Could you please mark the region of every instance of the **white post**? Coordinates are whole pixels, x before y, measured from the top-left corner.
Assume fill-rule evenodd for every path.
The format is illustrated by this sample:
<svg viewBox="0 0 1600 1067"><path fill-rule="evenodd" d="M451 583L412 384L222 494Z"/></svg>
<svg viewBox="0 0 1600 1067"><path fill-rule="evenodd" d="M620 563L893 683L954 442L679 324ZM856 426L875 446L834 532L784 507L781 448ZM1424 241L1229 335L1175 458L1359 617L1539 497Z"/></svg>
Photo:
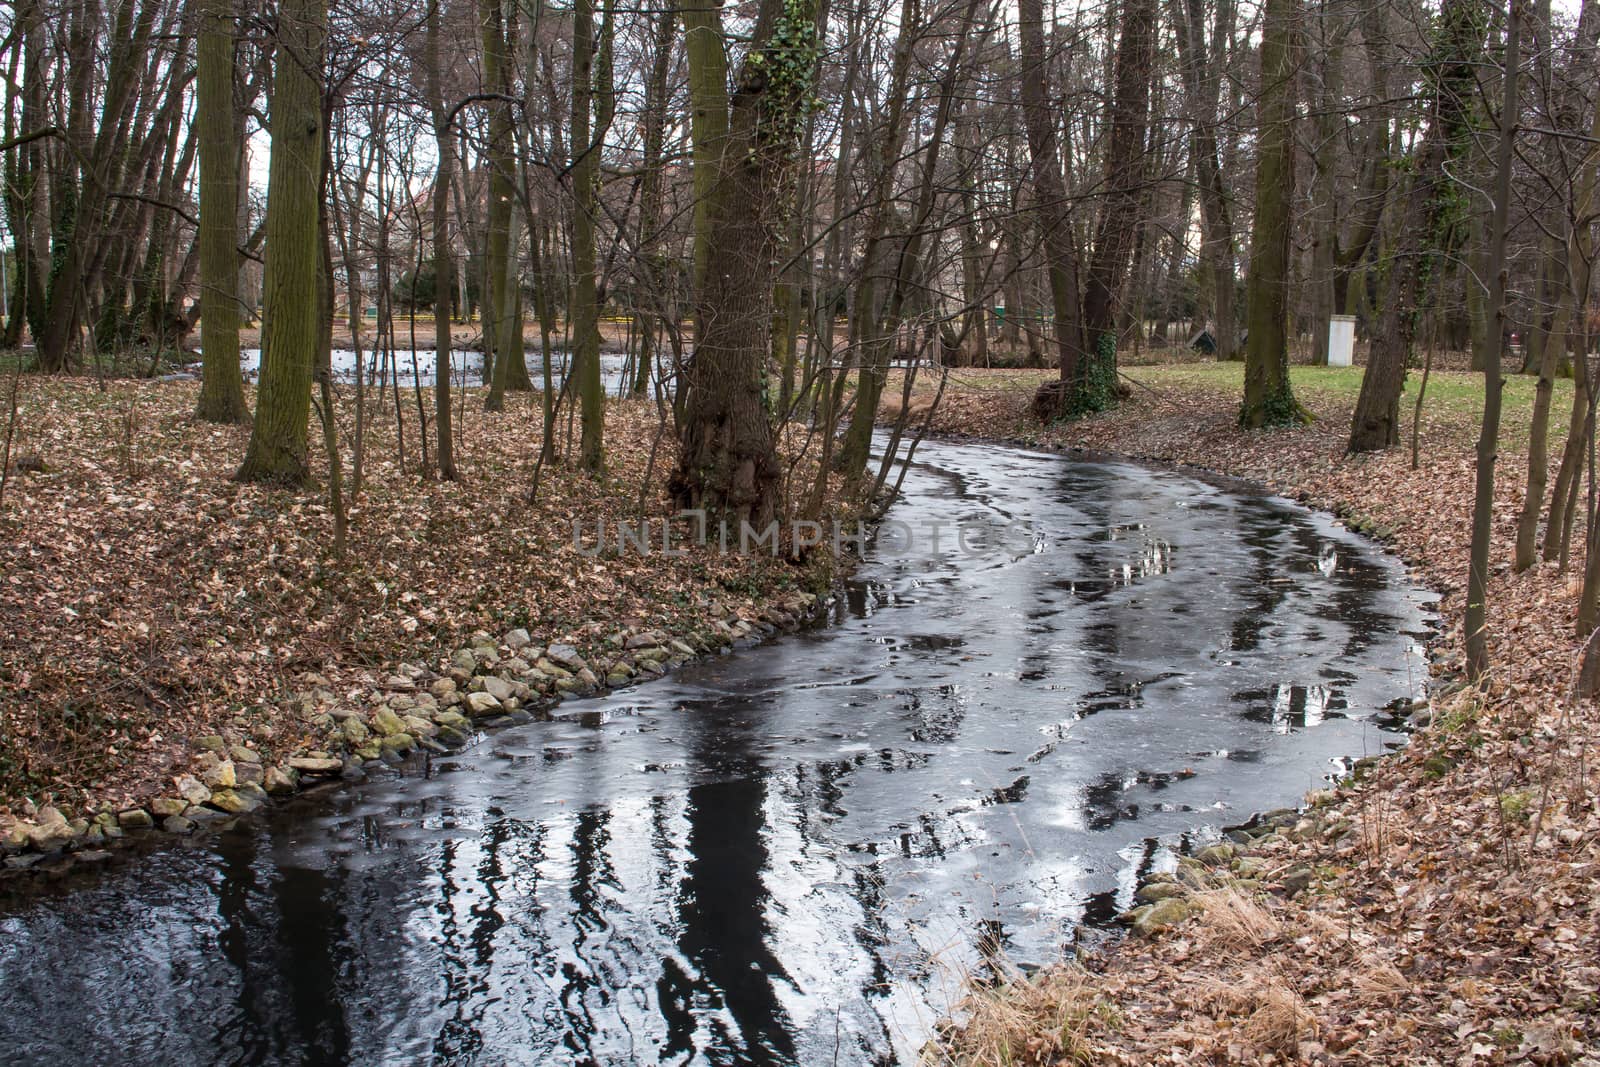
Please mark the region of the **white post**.
<svg viewBox="0 0 1600 1067"><path fill-rule="evenodd" d="M1347 367L1352 365L1355 323L1355 317L1350 315L1332 315L1329 322L1328 343L1328 366Z"/></svg>
<svg viewBox="0 0 1600 1067"><path fill-rule="evenodd" d="M7 282L6 265L6 255L3 245L0 245L0 319L9 322L10 315L9 300L9 287ZM0 228L0 233L5 233L4 228Z"/></svg>

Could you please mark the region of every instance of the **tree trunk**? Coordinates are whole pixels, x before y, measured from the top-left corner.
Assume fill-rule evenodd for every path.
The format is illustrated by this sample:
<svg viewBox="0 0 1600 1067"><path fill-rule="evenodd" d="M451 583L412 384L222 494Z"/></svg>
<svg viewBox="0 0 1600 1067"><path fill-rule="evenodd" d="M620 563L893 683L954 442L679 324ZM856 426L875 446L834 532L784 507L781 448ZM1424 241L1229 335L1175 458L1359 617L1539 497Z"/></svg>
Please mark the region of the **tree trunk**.
<svg viewBox="0 0 1600 1067"><path fill-rule="evenodd" d="M1217 142L1217 112L1223 63L1233 27L1233 0L1217 0L1209 54L1206 45L1204 0L1171 0L1172 20L1176 30L1191 132L1191 153L1195 162L1201 212L1201 267L1211 291L1210 324L1218 360L1237 359L1237 334L1234 301L1236 283L1234 238L1228 193L1224 184Z"/></svg>
<svg viewBox="0 0 1600 1067"><path fill-rule="evenodd" d="M73 109L66 136L75 145L73 153L83 176L81 187L73 188L69 177L53 190L52 202L59 205L57 238L44 319L36 336L38 366L45 373L61 373L70 368L86 312L88 293L98 288L95 268L110 248L103 240L106 204L131 131L130 111L142 78L138 69L146 54L157 4L148 0L135 19L135 4L130 0L119 7L109 41L109 56L103 70L106 88L96 130L89 130L93 117L84 103ZM94 35L85 27L86 40L74 44L74 74L85 79L101 76L101 67L93 55ZM87 85L77 84L71 89L74 100L87 101L92 97ZM75 26L74 41L80 40Z"/></svg>
<svg viewBox="0 0 1600 1067"><path fill-rule="evenodd" d="M318 226L322 168L323 124L321 76L326 13L321 0L284 0L279 11L274 82L264 278L264 362L251 438L237 480L300 486L310 482L307 436L313 365L319 342L318 276L321 271Z"/></svg>
<svg viewBox="0 0 1600 1067"><path fill-rule="evenodd" d="M449 226L451 192L455 159L454 142L449 126L442 85L442 59L440 51L440 0L431 0L428 11L425 44L426 82L438 156L431 206L434 280L435 368L435 405L436 452L439 475L442 480L454 480L457 476L453 455L451 393L452 311L453 281L456 275Z"/></svg>
<svg viewBox="0 0 1600 1067"><path fill-rule="evenodd" d="M696 347L688 370L689 394L680 431L681 460L672 480L673 495L680 504L762 529L777 516L781 472L763 399L762 382L771 329L771 303L782 203L791 190L790 178L797 142L814 83L817 53L814 7L804 0L762 0L750 50L741 66L714 181L704 287L696 310ZM712 103L703 97L695 105Z"/></svg>
<svg viewBox="0 0 1600 1067"><path fill-rule="evenodd" d="M855 484L864 473L869 455L875 417L893 353L893 326L886 323L882 313L890 283L888 233L892 222L896 176L911 122L906 121L907 88L913 48L921 24L915 0L902 0L899 33L889 77L879 157L868 198L869 219L864 237L859 278L850 308L850 348L859 366L854 410L836 461L847 482Z"/></svg>
<svg viewBox="0 0 1600 1067"><path fill-rule="evenodd" d="M199 72L195 120L199 141L201 175L199 240L202 276L200 290L203 372L196 416L205 421L240 425L248 420L239 357L238 256L238 137L234 100L234 20L230 0L204 0L200 7L198 50Z"/></svg>
<svg viewBox="0 0 1600 1067"><path fill-rule="evenodd" d="M484 336L493 358L492 382L485 404L487 411L503 410L505 391L531 391L532 385L526 367L522 335L517 247L514 118L511 101L497 98L489 103L489 129L484 161L488 171L486 218L486 268L489 291L486 295L492 320L484 323ZM483 71L485 90L509 97L511 37L515 30L500 0L480 0Z"/></svg>
<svg viewBox="0 0 1600 1067"><path fill-rule="evenodd" d="M1387 17L1389 6L1379 0L1370 0L1364 6L1361 25L1369 77L1364 93L1360 142L1360 184L1352 207L1355 218L1351 239L1347 246L1341 239L1341 215L1336 196L1330 196L1335 208L1328 221L1327 240L1331 247L1329 313L1357 314L1351 295L1351 281L1372 246L1382 220L1390 186L1391 167L1388 159L1390 130L1389 68L1392 62ZM1328 320L1320 316L1314 326L1319 351L1326 351ZM1342 93L1330 96L1336 102Z"/></svg>
<svg viewBox="0 0 1600 1067"><path fill-rule="evenodd" d="M1339 110L1343 87L1344 31L1331 23L1341 16L1329 10L1329 0L1322 0L1315 18L1321 45L1316 61L1307 65L1321 85L1314 99L1319 113L1313 123L1317 138L1315 150L1310 153L1314 167L1309 225L1312 245L1308 278L1312 345L1311 366L1328 366L1328 331L1334 308L1333 276L1335 272L1335 249L1339 223L1337 186L1340 152L1339 134L1347 119Z"/></svg>
<svg viewBox="0 0 1600 1067"><path fill-rule="evenodd" d="M1501 113L1493 214L1489 236L1489 267L1491 274L1491 307L1495 320L1485 372L1485 402L1477 448L1475 488L1464 626L1467 674L1473 681L1481 680L1489 665L1486 628L1489 558L1493 528L1494 468L1497 456L1502 395L1501 355L1508 330L1506 310L1506 246L1515 134L1518 122L1519 54L1522 0L1509 0L1504 59L1504 94Z"/></svg>
<svg viewBox="0 0 1600 1067"><path fill-rule="evenodd" d="M1027 133L1034 193L1034 209L1042 235L1055 325L1060 381L1053 396L1035 398L1041 413L1067 414L1067 395L1079 381L1086 358L1080 301L1077 252L1073 241L1058 143L1057 119L1052 99L1043 28L1044 17L1041 0L1018 0L1020 55L1020 95ZM1021 316L1021 307L1007 307L1009 316Z"/></svg>
<svg viewBox="0 0 1600 1067"><path fill-rule="evenodd" d="M580 460L583 470L598 471L604 466L604 420L605 398L599 366L599 337L597 321L595 219L599 154L604 128L599 122L593 137L590 131L594 49L592 0L575 0L573 11L573 67L570 142L572 154L571 177L573 188L572 255L574 277L570 313L573 354L573 367L581 408L582 426Z"/></svg>
<svg viewBox="0 0 1600 1067"><path fill-rule="evenodd" d="M1156 15L1153 0L1123 0L1120 35L1114 64L1114 86L1104 180L1105 196L1093 252L1086 278L1083 304L1085 356L1065 404L1069 412L1100 410L1113 405L1117 394L1117 312L1140 228L1140 204L1144 181L1151 70L1153 65Z"/></svg>
<svg viewBox="0 0 1600 1067"><path fill-rule="evenodd" d="M1518 572L1532 566L1538 557L1538 521L1548 477L1549 417L1554 378L1563 354L1567 351L1574 317L1584 315L1588 307L1589 269L1587 250L1592 242L1587 221L1592 218L1597 175L1592 143L1600 134L1600 104L1593 107L1590 127L1591 149L1581 165L1573 188L1569 211L1551 211L1551 226L1559 236L1561 261L1550 268L1562 283L1556 287L1557 309L1549 332L1542 342L1538 381L1530 426L1528 476L1519 518L1513 566ZM1551 118L1552 131L1544 140L1551 178L1558 174L1565 158L1560 131L1575 126L1583 101L1571 98ZM1575 43L1578 56L1587 58L1594 46L1594 34L1600 27L1600 5L1588 0L1582 6ZM1541 3L1541 22L1547 27L1548 3ZM1540 67L1548 77L1549 59L1541 56ZM1571 221L1575 219L1585 220L1581 235ZM1587 354L1580 349L1576 358L1585 359ZM1592 62L1586 64L1591 73L1596 69Z"/></svg>
<svg viewBox="0 0 1600 1067"><path fill-rule="evenodd" d="M43 325L46 285L39 237L46 221L43 203L42 160L40 139L17 145L4 153L4 197L9 231L14 240L9 314L0 348L15 349L21 345L24 324L36 339ZM45 33L39 4L34 0L23 0L15 6L13 32L17 38L8 81L21 90L20 129L13 126L13 109L8 106L4 111L6 139L43 128L45 111L44 58ZM21 65L20 87L15 71Z"/></svg>
<svg viewBox="0 0 1600 1067"><path fill-rule="evenodd" d="M693 268L692 281L696 303L700 303L711 240L711 206L724 142L728 135L728 70L720 16L721 0L710 0L705 3L691 3L681 8L684 27L690 99L693 189Z"/></svg>
<svg viewBox="0 0 1600 1067"><path fill-rule="evenodd" d="M662 165L669 78L676 24L676 10L670 8L657 15L655 55L646 89L642 162L644 170L640 200L638 256L642 269L636 273L636 285L642 290L637 299L644 310L638 316L641 335L638 363L631 391L634 396L645 396L654 372L656 335L667 311L667 265L660 250L664 177Z"/></svg>
<svg viewBox="0 0 1600 1067"><path fill-rule="evenodd" d="M1385 295L1356 406L1348 448L1353 453L1382 450L1399 442L1399 405L1420 305L1432 269L1452 254L1459 243L1456 194L1449 167L1468 149L1471 135L1469 106L1477 91L1475 67L1482 47L1481 24L1475 14L1476 0L1447 0L1439 29L1441 53L1445 58L1431 78L1428 128L1418 154L1416 173L1410 186L1385 285Z"/></svg>
<svg viewBox="0 0 1600 1067"><path fill-rule="evenodd" d="M1292 395L1288 367L1288 294L1294 181L1295 43L1296 0L1267 0L1263 17L1255 214L1247 289L1248 336L1241 424L1250 427L1293 424L1303 421L1303 413Z"/></svg>

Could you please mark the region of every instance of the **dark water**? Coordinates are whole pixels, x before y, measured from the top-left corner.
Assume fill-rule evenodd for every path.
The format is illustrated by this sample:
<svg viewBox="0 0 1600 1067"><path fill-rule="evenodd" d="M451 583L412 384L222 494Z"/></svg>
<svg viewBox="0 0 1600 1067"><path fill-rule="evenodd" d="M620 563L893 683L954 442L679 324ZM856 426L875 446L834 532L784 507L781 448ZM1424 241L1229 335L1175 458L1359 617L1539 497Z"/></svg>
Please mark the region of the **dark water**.
<svg viewBox="0 0 1600 1067"><path fill-rule="evenodd" d="M971 971L996 949L1023 963L1049 961L1071 942L1073 924L1124 907L1138 873L1253 810L1293 803L1347 758L1394 743L1373 716L1420 685L1423 604L1394 564L1328 522L1280 500L1225 491L1176 474L977 447L925 446L896 515L919 531L910 548L892 527L872 551L834 625L686 669L662 683L562 706L554 719L494 734L464 753L361 786L302 798L268 819L0 904L0 1060L29 1063L907 1063ZM984 523L987 547L966 556L948 527L930 551L930 522Z"/></svg>
<svg viewBox="0 0 1600 1067"><path fill-rule="evenodd" d="M435 380L436 353L433 349L415 350L406 349L394 353L394 361L384 374L386 359L376 358L370 348L363 351L363 378L370 387L381 381L397 383L404 390L420 383L424 387L431 387ZM475 387L483 385L483 357L481 352L457 350L450 355L452 382L458 386ZM622 386L626 356L614 353L601 353L602 386L608 394L616 394ZM329 356L335 380L348 384L355 382L356 352L348 349L334 349ZM260 373L260 349L246 349L241 352L241 367L247 378L252 379ZM563 383L570 364L570 357L565 352L552 352L552 379L557 388ZM529 373L536 386L542 382L543 364L541 355L536 348L526 352L525 359Z"/></svg>

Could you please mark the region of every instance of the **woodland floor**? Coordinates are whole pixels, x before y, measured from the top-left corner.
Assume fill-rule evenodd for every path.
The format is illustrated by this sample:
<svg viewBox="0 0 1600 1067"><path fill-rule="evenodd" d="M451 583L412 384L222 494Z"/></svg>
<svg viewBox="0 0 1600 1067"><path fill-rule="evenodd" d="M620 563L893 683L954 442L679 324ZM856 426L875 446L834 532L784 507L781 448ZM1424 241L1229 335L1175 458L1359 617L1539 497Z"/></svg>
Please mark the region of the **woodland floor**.
<svg viewBox="0 0 1600 1067"><path fill-rule="evenodd" d="M670 433L659 438L657 411L643 401L608 404L606 477L594 479L564 465L545 469L536 502L527 501L541 431L537 394L508 395L506 412L488 416L476 391L466 392L457 414L459 481L443 482L419 476L416 407L406 398L402 464L393 409L369 397L362 488L350 508L349 546L342 559L332 555L333 524L323 488L291 493L234 483L250 430L195 421L195 384L22 377L10 475L0 503L0 828L47 802L70 814L143 803L189 766L197 739L216 734L245 735L271 759L314 744L285 700L315 674L339 695L372 688L403 662L437 666L480 629L494 636L524 626L539 645L561 640L587 651L626 625L688 635L736 614L751 617L770 598L827 579L785 562L698 549L685 556L586 557L573 544L573 519L581 517L590 543L597 519L632 520L644 497L650 514L670 513L663 489L677 450ZM341 440L349 495L354 416L350 390L341 390ZM316 476L326 486L323 450L313 441Z"/></svg>
<svg viewBox="0 0 1600 1067"><path fill-rule="evenodd" d="M1154 940L1128 939L1103 955L975 995L967 1022L932 1058L962 1063L1292 1063L1385 1064L1600 1063L1600 761L1589 751L1600 709L1568 699L1580 651L1573 629L1579 559L1563 572L1555 562L1513 575L1509 563L1524 481L1532 379L1509 382L1498 481L1490 611L1492 670L1483 689L1461 688L1462 613L1481 384L1468 374L1433 375L1421 421L1419 466L1413 470L1408 447L1373 457L1345 458L1342 451L1361 371L1295 367L1293 387L1318 419L1303 429L1249 432L1238 430L1239 364L1131 368L1132 395L1116 412L1048 428L1026 415L1040 373L955 371L933 430L1053 448L1078 447L1194 465L1261 482L1367 529L1379 528L1421 581L1442 593L1442 629L1435 642L1432 723L1364 780L1318 798L1318 825L1339 827L1339 834L1276 834L1257 846L1264 893L1233 893ZM1553 476L1570 408L1570 388L1562 382L1552 410ZM1310 887L1290 900L1279 880L1287 870L1315 871ZM1402 405L1409 428L1415 374Z"/></svg>

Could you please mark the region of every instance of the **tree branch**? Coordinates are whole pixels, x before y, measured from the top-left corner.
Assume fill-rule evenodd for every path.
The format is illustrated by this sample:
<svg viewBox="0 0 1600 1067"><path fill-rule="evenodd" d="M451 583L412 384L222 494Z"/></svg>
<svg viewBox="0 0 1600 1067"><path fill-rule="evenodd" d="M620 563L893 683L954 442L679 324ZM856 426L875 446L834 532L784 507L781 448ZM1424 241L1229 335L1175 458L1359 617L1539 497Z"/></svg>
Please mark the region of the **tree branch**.
<svg viewBox="0 0 1600 1067"><path fill-rule="evenodd" d="M22 134L0 143L0 152L7 151L38 140L54 136L59 136L62 132L59 126L49 126L28 133Z"/></svg>

